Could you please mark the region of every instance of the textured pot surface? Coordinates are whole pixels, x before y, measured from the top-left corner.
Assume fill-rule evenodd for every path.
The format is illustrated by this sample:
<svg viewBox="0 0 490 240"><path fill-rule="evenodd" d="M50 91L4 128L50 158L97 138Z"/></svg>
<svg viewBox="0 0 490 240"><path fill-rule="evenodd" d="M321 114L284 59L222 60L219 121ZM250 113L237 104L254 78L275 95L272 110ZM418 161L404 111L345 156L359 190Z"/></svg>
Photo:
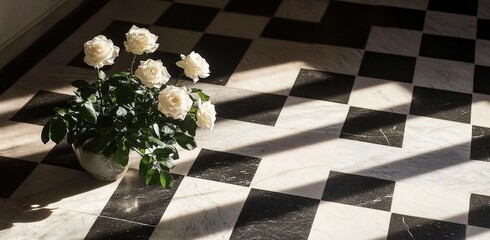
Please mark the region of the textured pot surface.
<svg viewBox="0 0 490 240"><path fill-rule="evenodd" d="M103 181L115 181L123 176L128 167L123 167L117 164L114 160L113 155L106 157L102 154L86 151L81 147L73 147L75 153L82 167L88 172L92 174L94 178Z"/></svg>

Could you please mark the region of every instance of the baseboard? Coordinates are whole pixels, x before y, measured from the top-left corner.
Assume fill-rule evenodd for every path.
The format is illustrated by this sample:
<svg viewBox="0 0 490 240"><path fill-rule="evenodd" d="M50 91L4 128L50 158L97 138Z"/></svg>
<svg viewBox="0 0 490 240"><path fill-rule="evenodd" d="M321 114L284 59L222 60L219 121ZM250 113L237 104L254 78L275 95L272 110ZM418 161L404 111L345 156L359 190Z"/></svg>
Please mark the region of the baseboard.
<svg viewBox="0 0 490 240"><path fill-rule="evenodd" d="M5 43L0 46L0 68L4 67L5 65L17 56L38 39L46 32L58 22L80 5L84 0L66 0L61 2L50 10L41 16L35 21L18 33L11 38Z"/></svg>

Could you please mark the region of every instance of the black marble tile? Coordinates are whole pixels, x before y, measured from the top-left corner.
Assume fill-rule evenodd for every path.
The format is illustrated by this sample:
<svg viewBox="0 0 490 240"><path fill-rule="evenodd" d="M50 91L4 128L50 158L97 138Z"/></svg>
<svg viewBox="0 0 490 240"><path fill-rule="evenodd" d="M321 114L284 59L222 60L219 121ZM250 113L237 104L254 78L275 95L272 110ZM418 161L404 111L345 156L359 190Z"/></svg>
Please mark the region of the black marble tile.
<svg viewBox="0 0 490 240"><path fill-rule="evenodd" d="M262 190L252 189L245 203L238 219L236 223L230 239L257 239L258 235L262 239L307 239L320 200L266 191Z"/></svg>
<svg viewBox="0 0 490 240"><path fill-rule="evenodd" d="M490 67L486 66L484 66L476 65L475 68L474 73L473 92L478 93L486 94L490 95Z"/></svg>
<svg viewBox="0 0 490 240"><path fill-rule="evenodd" d="M393 213L392 212L387 240L416 239L452 240L464 240L466 232L466 225L448 222L416 217Z"/></svg>
<svg viewBox="0 0 490 240"><path fill-rule="evenodd" d="M392 7L382 6L375 6L372 11L370 19L372 25L387 27L401 28L415 30L423 30L425 18L425 11L403 8Z"/></svg>
<svg viewBox="0 0 490 240"><path fill-rule="evenodd" d="M256 93L258 94L243 98L238 98L234 100L220 103L216 103L217 116L225 118L239 120L247 122L256 123L265 125L274 126L287 98L287 96L263 93Z"/></svg>
<svg viewBox="0 0 490 240"><path fill-rule="evenodd" d="M273 16L278 8L282 1L283 0L269 0L265 1L261 0L230 0L224 10L230 12L234 12L239 13L256 15L265 16Z"/></svg>
<svg viewBox="0 0 490 240"><path fill-rule="evenodd" d="M103 216L121 219L152 225L157 225L178 187L183 177L178 175L173 175L174 179L174 185L171 190L165 190L159 185L146 186L143 179L140 178L138 170L134 169L129 169L115 191L102 211L100 215Z"/></svg>
<svg viewBox="0 0 490 240"><path fill-rule="evenodd" d="M57 107L68 107L68 100L73 96L69 95L63 94L40 90L9 120L39 125L44 126L48 121L54 113L53 109Z"/></svg>
<svg viewBox="0 0 490 240"><path fill-rule="evenodd" d="M320 43L357 48L364 48L370 31L373 6L353 3L338 1L331 1L321 21L321 24L316 34L321 38Z"/></svg>
<svg viewBox="0 0 490 240"><path fill-rule="evenodd" d="M250 185L261 159L253 157L229 153L210 150L206 149L202 149L192 166L187 175L188 176L221 182L239 185L248 187Z"/></svg>
<svg viewBox="0 0 490 240"><path fill-rule="evenodd" d="M359 75L369 77L378 78L402 82L410 83L413 81L414 69L415 71L416 58L404 56L381 53L365 51L363 59L360 68Z"/></svg>
<svg viewBox="0 0 490 240"><path fill-rule="evenodd" d="M113 41L114 45L120 47L119 55L126 54L130 54L125 52L124 41L126 40L125 35L130 29L134 25L141 28L148 28L149 26L145 24L116 20L112 21L100 34L105 36ZM85 63L84 60L85 55L82 49L68 64L70 66L79 67L89 69L95 69L92 67ZM103 71L108 71L115 65L107 65L103 67ZM87 41L91 39L86 39Z"/></svg>
<svg viewBox="0 0 490 240"><path fill-rule="evenodd" d="M94 223L85 238L85 239L89 240L94 239L102 239L107 240L112 239L116 240L123 239L149 239L155 227L131 222L108 218L101 216L99 216Z"/></svg>
<svg viewBox="0 0 490 240"><path fill-rule="evenodd" d="M475 40L471 39L467 39L452 37L427 34L423 34L421 44L419 55L429 57L446 59L459 61L463 61L473 63L475 54Z"/></svg>
<svg viewBox="0 0 490 240"><path fill-rule="evenodd" d="M414 86L410 114L447 120L465 123L470 123L471 113L472 95L470 94L449 91L422 87Z"/></svg>
<svg viewBox="0 0 490 240"><path fill-rule="evenodd" d="M477 126L473 126L472 130L471 151L470 158L474 160L478 160L490 162L490 128L488 128Z"/></svg>
<svg viewBox="0 0 490 240"><path fill-rule="evenodd" d="M32 162L9 158L0 156L0 198L9 198L12 193L18 188L31 173L35 168L39 164Z"/></svg>
<svg viewBox="0 0 490 240"><path fill-rule="evenodd" d="M67 140L63 140L55 146L42 161L42 163L47 164L68 168L84 171L77 158L72 148L66 141Z"/></svg>
<svg viewBox="0 0 490 240"><path fill-rule="evenodd" d="M390 211L394 192L395 182L391 181L356 175L330 171L323 195L322 200L363 207L387 211Z"/></svg>
<svg viewBox="0 0 490 240"><path fill-rule="evenodd" d="M486 19L478 19L477 28L477 38L479 39L483 39L490 40L490 20Z"/></svg>
<svg viewBox="0 0 490 240"><path fill-rule="evenodd" d="M225 85L251 44L252 40L218 35L210 34L204 34L192 50L201 55L209 64L211 73L209 77L199 80L202 82L220 85Z"/></svg>
<svg viewBox="0 0 490 240"><path fill-rule="evenodd" d="M271 38L292 41L310 43L325 44L363 49L366 44L370 29L369 14L371 7L365 5L334 1L330 3L320 23L302 21L280 18L272 18L262 32L261 37ZM357 17L352 18L353 14Z"/></svg>
<svg viewBox="0 0 490 240"><path fill-rule="evenodd" d="M372 110L354 107L350 107L340 135L341 138L365 142L402 148L405 127L406 115Z"/></svg>
<svg viewBox="0 0 490 240"><path fill-rule="evenodd" d="M472 15L476 16L477 14L478 0L467 0L463 1L457 0L430 0L429 3L428 8L429 10L446 12L455 13L461 14Z"/></svg>
<svg viewBox="0 0 490 240"><path fill-rule="evenodd" d="M471 194L470 201L470 206L468 218L468 224L470 225L487 228L490 228L490 196L481 195L477 194Z"/></svg>
<svg viewBox="0 0 490 240"><path fill-rule="evenodd" d="M352 89L355 80L355 76L321 71L305 69L301 69L293 87L289 95L294 96L314 99L347 104L349 100L350 93Z"/></svg>
<svg viewBox="0 0 490 240"><path fill-rule="evenodd" d="M196 31L203 32L213 20L220 10L216 8L201 6L184 4L178 3L173 3L154 24L160 26L176 28Z"/></svg>

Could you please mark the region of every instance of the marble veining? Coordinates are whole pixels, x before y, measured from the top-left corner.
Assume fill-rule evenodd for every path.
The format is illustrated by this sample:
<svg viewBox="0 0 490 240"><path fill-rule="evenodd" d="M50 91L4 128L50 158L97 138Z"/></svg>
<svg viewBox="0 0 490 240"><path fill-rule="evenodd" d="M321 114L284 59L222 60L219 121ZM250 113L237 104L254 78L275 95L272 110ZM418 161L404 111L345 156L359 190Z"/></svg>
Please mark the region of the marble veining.
<svg viewBox="0 0 490 240"><path fill-rule="evenodd" d="M364 240L403 239L490 239L490 177L489 153L490 119L490 6L487 0L450 1L444 0L303 0L178 0L172 1L150 0L103 0L96 3L87 0L0 72L0 238L11 239L352 239ZM38 136L53 107L62 105L75 88L69 83L78 79L94 82L95 70L84 62L83 43L99 34L105 35L121 48L115 64L102 69L108 74L127 70L133 56L124 49L124 35L133 24L147 29L158 36L159 48L153 53L137 57L136 62L148 58L161 59L172 76L170 83L175 83L181 70L175 63L182 55L196 50L210 63L211 76L198 82L184 81L183 86L202 88L216 105L217 121L213 131L199 129L195 138L199 147L189 152L178 147L180 158L171 172L176 181L173 190L164 190L157 186L146 186L138 176L139 156L133 151L130 156L130 169L123 179L113 182L98 182L81 169L66 142L43 144Z"/></svg>

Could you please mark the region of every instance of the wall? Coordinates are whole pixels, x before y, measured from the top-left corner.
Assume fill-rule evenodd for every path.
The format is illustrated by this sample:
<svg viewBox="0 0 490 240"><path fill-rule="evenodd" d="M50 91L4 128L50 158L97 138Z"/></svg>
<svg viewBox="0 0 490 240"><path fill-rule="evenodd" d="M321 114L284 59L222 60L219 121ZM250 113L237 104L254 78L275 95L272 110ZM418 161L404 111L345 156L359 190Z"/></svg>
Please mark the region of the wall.
<svg viewBox="0 0 490 240"><path fill-rule="evenodd" d="M2 67L26 48L57 22L81 4L82 0L0 0L0 68Z"/></svg>

